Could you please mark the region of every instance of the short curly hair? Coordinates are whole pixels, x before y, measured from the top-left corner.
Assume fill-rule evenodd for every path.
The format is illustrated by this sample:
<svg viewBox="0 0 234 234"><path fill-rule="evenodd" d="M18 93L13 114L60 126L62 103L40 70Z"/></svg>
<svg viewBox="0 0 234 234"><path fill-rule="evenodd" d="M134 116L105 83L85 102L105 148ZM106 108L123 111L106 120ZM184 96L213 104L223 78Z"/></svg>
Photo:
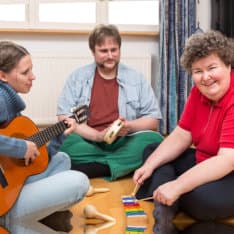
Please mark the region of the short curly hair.
<svg viewBox="0 0 234 234"><path fill-rule="evenodd" d="M109 37L113 37L116 42L118 43L120 49L121 45L121 37L117 27L115 25L109 24L110 25L99 24L101 25L97 25L92 31L89 36L89 47L94 53L95 49L95 45L100 45L104 42L105 38Z"/></svg>
<svg viewBox="0 0 234 234"><path fill-rule="evenodd" d="M233 57L234 50L233 52L234 45L232 41L228 38L218 31L210 30L210 31L198 33L193 34L186 42L184 50L180 60L182 66L190 75L191 73L192 64L196 61L200 59L208 56L211 54L215 54L227 65L234 65L234 55Z"/></svg>

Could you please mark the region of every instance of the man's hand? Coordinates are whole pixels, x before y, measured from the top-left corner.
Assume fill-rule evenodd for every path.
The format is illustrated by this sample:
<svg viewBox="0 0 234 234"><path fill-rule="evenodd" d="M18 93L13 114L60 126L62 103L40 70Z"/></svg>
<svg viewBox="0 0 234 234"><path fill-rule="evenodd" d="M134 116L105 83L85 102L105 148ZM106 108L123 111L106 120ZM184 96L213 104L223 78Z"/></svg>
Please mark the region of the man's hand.
<svg viewBox="0 0 234 234"><path fill-rule="evenodd" d="M121 117L119 119L121 120L123 124L117 135L118 136L126 136L129 132L130 131L129 120L128 122L125 118Z"/></svg>

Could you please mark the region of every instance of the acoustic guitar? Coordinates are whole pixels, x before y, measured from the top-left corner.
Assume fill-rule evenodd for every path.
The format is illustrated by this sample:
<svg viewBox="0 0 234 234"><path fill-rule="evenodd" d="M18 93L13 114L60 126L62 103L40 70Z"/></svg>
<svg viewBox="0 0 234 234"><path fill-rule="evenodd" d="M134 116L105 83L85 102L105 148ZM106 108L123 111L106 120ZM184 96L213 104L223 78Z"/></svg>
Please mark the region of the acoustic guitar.
<svg viewBox="0 0 234 234"><path fill-rule="evenodd" d="M19 159L17 158L0 155L0 216L1 216L8 212L12 207L16 201L25 182L25 181L29 176L41 173L47 168L49 159L46 144L49 140L58 135L64 132L68 127L63 121L61 121L41 131L39 131L38 127L34 124L32 120L24 116L19 116L14 119L5 127L0 129L0 134L11 137L19 138L34 142L37 146L40 153L33 162L26 166L24 159ZM75 119L77 123L82 123L86 121L88 117L89 112L87 106L81 106L73 109L73 115L70 117Z"/></svg>
<svg viewBox="0 0 234 234"><path fill-rule="evenodd" d="M4 227L0 226L0 234L10 234L10 232Z"/></svg>

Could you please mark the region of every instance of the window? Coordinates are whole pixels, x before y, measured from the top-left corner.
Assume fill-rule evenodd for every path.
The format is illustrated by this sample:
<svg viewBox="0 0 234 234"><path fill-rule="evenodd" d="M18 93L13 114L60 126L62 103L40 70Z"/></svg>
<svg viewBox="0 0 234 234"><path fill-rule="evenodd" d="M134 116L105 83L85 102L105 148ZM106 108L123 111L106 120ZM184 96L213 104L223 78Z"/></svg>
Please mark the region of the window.
<svg viewBox="0 0 234 234"><path fill-rule="evenodd" d="M76 23L95 23L96 21L96 3L94 2L74 2L66 3L62 2L60 3L43 3L39 4L39 21L41 22L45 22ZM50 13L53 12L53 14Z"/></svg>
<svg viewBox="0 0 234 234"><path fill-rule="evenodd" d="M102 23L109 23L116 24L121 30L134 31L147 31L156 32L158 31L159 17L159 0L10 0L0 0L0 28L7 28L50 29L63 29L88 30L93 28L95 24Z"/></svg>
<svg viewBox="0 0 234 234"><path fill-rule="evenodd" d="M0 9L0 20L3 21L10 21L21 22L25 21L25 4L20 3L18 4L1 4Z"/></svg>
<svg viewBox="0 0 234 234"><path fill-rule="evenodd" d="M109 4L108 8L109 12L109 22L112 23L117 24L148 25L158 25L158 17L157 13L158 5L158 1L110 1ZM131 10L131 14L129 14L129 10ZM141 17L142 13L144 13L145 14Z"/></svg>
<svg viewBox="0 0 234 234"><path fill-rule="evenodd" d="M26 20L26 15L28 3L27 1L17 0L19 1L11 0L13 1L4 1L0 0L0 27L4 28L5 27L18 27L18 25L25 26Z"/></svg>

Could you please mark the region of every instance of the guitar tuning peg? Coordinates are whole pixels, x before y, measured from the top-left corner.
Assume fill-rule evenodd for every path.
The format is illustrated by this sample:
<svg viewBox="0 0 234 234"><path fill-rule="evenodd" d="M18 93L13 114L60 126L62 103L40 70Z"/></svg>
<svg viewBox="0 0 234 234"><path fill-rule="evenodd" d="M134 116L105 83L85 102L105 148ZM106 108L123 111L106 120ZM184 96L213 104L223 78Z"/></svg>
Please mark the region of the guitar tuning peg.
<svg viewBox="0 0 234 234"><path fill-rule="evenodd" d="M80 107L78 106L74 107L73 107L70 109L71 113L76 113L78 109L79 111Z"/></svg>
<svg viewBox="0 0 234 234"><path fill-rule="evenodd" d="M81 121L83 121L83 123L86 119L87 121L87 115L85 115L81 117Z"/></svg>
<svg viewBox="0 0 234 234"><path fill-rule="evenodd" d="M77 123L81 123L85 122L88 118L88 117L90 114L90 112L87 105L81 105L83 106L72 107L70 111L73 113L72 119L73 118L75 119Z"/></svg>
<svg viewBox="0 0 234 234"><path fill-rule="evenodd" d="M77 106L73 107L70 109L71 113L74 113L72 114L79 112L77 111L81 111L89 113L89 109L87 105L80 105L82 106Z"/></svg>

